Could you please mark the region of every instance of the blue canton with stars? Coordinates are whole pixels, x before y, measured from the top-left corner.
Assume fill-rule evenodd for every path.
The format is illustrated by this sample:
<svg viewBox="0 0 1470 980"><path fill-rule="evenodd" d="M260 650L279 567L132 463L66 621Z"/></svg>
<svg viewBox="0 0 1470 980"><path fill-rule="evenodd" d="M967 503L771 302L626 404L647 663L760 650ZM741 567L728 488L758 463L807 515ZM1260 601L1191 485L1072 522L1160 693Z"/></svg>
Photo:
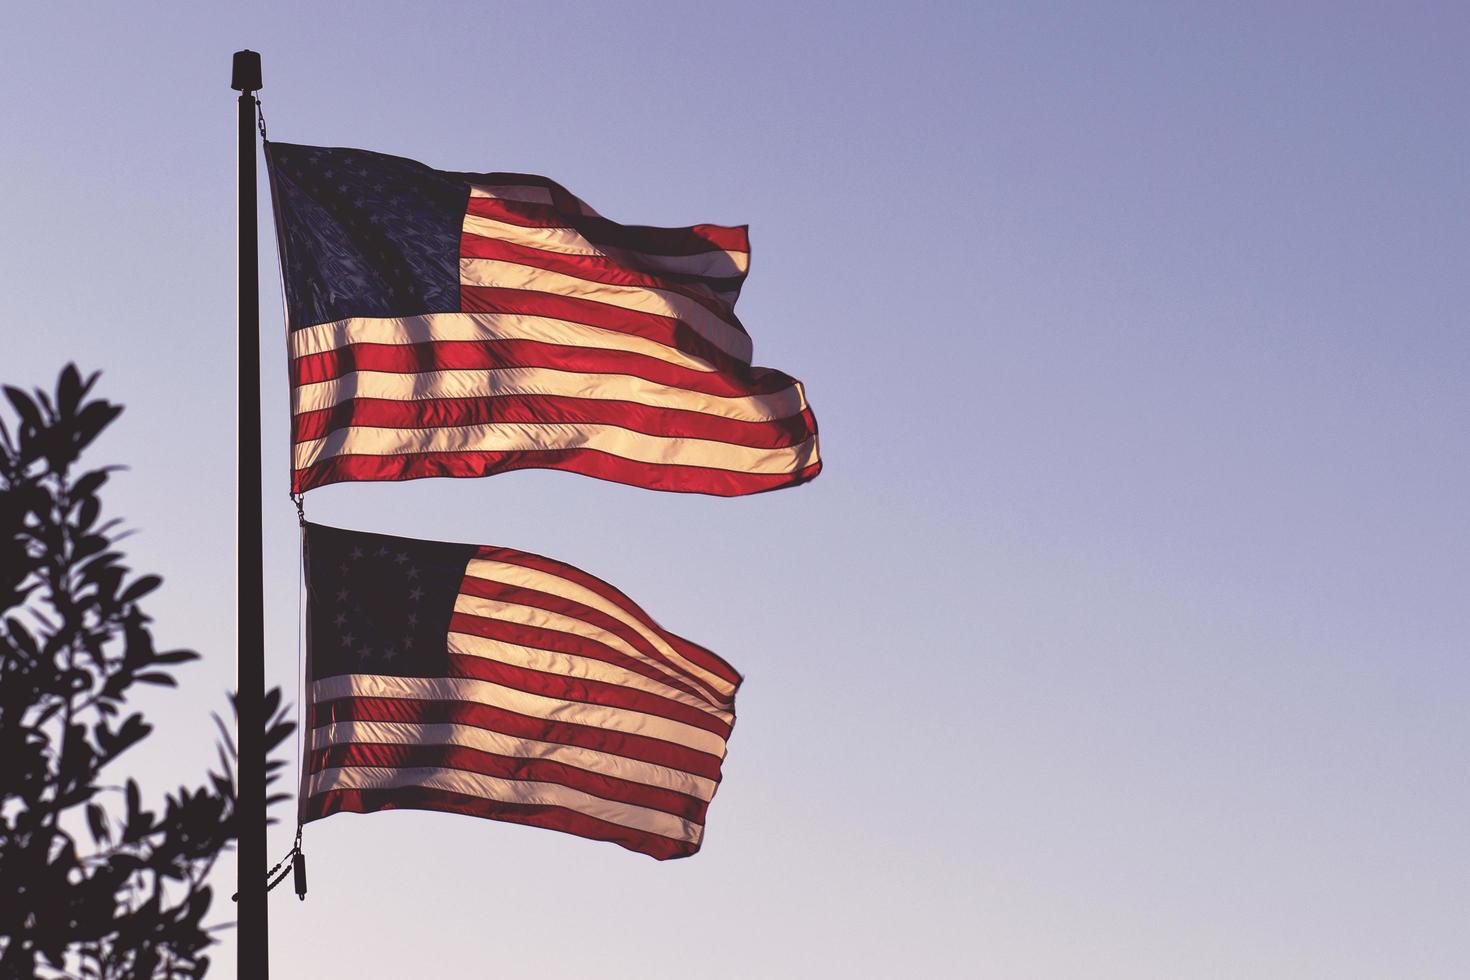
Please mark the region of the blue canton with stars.
<svg viewBox="0 0 1470 980"><path fill-rule="evenodd" d="M315 524L306 524L308 672L312 680L348 673L363 673L429 677L446 676L448 664L447 636L456 596L475 547L343 530Z"/></svg>
<svg viewBox="0 0 1470 980"><path fill-rule="evenodd" d="M266 146L290 330L350 317L386 317L460 311L459 244L470 188L462 176L440 172L408 159L356 149L327 148L270 142Z"/></svg>

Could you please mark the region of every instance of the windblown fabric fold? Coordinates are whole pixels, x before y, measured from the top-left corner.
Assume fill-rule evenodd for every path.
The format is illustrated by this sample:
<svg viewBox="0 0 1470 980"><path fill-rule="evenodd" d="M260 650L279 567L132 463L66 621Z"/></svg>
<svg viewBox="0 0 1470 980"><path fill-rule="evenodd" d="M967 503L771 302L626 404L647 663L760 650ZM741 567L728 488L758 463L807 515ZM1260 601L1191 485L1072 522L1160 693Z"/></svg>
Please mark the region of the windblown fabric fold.
<svg viewBox="0 0 1470 980"><path fill-rule="evenodd" d="M661 859L689 856L701 848L709 804L718 786L741 677L723 658L662 628L620 590L568 564L511 549L428 542L307 524L305 540L308 599L305 760L299 814L302 823L339 812L415 809L446 811L545 828L610 842Z"/></svg>
<svg viewBox="0 0 1470 980"><path fill-rule="evenodd" d="M816 422L800 382L776 370L751 366L752 343L733 308L750 265L747 229L705 224L676 229L623 225L602 217L551 179L523 174L440 172L409 160L366 151L269 143L267 149L289 324L294 492L341 481L483 476L521 468L555 468L650 489L736 496L800 484L821 471Z"/></svg>

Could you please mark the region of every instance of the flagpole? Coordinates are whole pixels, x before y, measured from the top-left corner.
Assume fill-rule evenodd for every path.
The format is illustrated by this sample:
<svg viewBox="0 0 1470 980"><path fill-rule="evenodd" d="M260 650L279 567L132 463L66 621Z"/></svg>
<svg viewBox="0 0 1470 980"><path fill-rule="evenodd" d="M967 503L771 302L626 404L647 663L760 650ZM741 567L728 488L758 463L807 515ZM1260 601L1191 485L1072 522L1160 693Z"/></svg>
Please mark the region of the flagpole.
<svg viewBox="0 0 1470 980"><path fill-rule="evenodd" d="M241 980L267 980L269 971L266 872L266 829L264 727L263 542L260 453L261 449L257 208L256 203L256 93L262 86L260 55L247 49L234 53L231 87L238 91L238 345L237 650L236 735L237 757L237 977Z"/></svg>

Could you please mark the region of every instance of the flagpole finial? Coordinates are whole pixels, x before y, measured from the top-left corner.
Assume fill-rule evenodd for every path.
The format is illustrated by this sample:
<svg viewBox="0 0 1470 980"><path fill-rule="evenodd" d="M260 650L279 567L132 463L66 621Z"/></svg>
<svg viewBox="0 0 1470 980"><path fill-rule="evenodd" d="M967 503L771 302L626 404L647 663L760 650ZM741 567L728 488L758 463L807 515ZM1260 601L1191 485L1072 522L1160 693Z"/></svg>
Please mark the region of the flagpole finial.
<svg viewBox="0 0 1470 980"><path fill-rule="evenodd" d="M243 92L252 92L260 90L263 85L260 53L247 49L233 53L233 62L231 88Z"/></svg>

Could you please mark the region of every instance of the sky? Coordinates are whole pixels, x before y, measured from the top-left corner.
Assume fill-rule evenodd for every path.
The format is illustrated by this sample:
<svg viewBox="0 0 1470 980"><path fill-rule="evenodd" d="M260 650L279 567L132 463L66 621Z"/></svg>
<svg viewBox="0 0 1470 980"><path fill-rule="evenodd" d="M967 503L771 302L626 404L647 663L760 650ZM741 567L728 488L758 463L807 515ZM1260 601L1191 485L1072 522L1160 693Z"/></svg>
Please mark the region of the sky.
<svg viewBox="0 0 1470 980"><path fill-rule="evenodd" d="M1470 601L1469 446L1470 8L1447 3L526 4L421 2L94 5L20 0L0 37L0 381L47 386L67 360L104 373L99 392L128 406L92 459L127 462L106 503L140 532L127 543L135 566L166 578L151 604L161 643L201 650L178 689L146 695L159 731L127 759L153 795L202 779L234 669L235 94L227 87L233 50L263 53L265 112L273 138L402 154L442 169L546 173L613 219L642 224L750 223L755 258L739 308L761 363L802 378L822 428L825 472L808 486L741 499L658 494L556 472L321 488L306 498L311 520L401 535L516 547L569 561L622 587L666 626L719 652L747 675L723 780L700 855L667 864L568 835L438 813L339 815L306 827L310 896L271 895L273 975L674 978L1462 978L1470 974ZM284 325L263 183L261 190L268 679L294 690L298 670L297 533L288 480ZM233 977L233 937L225 931L211 976ZM269 843L272 860L291 846L286 810Z"/></svg>

